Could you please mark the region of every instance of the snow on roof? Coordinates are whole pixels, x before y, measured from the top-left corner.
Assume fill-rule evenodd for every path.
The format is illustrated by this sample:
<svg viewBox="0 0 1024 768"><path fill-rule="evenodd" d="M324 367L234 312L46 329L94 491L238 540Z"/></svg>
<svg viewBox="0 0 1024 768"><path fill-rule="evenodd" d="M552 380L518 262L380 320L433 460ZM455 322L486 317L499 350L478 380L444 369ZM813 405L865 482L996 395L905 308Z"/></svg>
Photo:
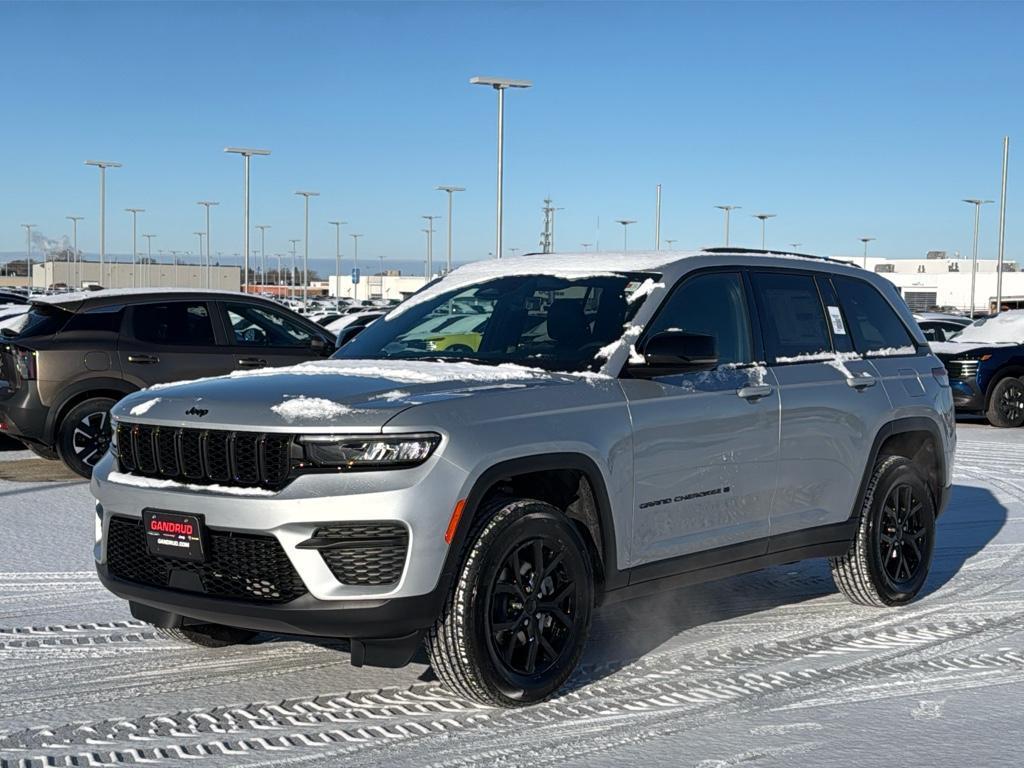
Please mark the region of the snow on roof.
<svg viewBox="0 0 1024 768"><path fill-rule="evenodd" d="M501 277L512 276L547 275L573 280L595 277L615 276L630 273L656 271L690 258L705 256L714 257L744 257L755 256L818 261L817 257L792 253L736 249L736 251L715 250L679 251L641 251L624 253L616 251L548 254L532 254L498 260L494 259L472 262L464 265L420 291L393 309L385 318L393 319L409 308L447 293Z"/></svg>
<svg viewBox="0 0 1024 768"><path fill-rule="evenodd" d="M181 294L211 294L235 297L242 296L241 292L216 289L184 288L119 288L115 289L103 289L92 291L81 291L69 293L32 296L32 303L43 303L56 305L77 302L95 298L139 296L163 296ZM260 298L266 298L252 294L248 294Z"/></svg>
<svg viewBox="0 0 1024 768"><path fill-rule="evenodd" d="M1024 343L1024 310L1012 310L1003 312L988 318L983 318L966 327L953 338L950 343L970 343L975 342L998 343Z"/></svg>

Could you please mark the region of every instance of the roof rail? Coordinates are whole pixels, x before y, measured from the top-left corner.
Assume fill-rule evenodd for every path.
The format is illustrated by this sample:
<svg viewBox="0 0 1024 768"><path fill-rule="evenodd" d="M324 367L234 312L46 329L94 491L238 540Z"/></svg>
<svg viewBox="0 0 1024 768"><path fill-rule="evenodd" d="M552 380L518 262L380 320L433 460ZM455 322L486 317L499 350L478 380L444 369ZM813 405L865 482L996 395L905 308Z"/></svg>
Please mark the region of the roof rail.
<svg viewBox="0 0 1024 768"><path fill-rule="evenodd" d="M800 253L791 251L758 249L749 248L727 247L710 247L702 250L709 253L731 253L755 255L775 255L792 256L823 261L833 263L854 267L860 269L860 265L850 261L817 255Z"/></svg>

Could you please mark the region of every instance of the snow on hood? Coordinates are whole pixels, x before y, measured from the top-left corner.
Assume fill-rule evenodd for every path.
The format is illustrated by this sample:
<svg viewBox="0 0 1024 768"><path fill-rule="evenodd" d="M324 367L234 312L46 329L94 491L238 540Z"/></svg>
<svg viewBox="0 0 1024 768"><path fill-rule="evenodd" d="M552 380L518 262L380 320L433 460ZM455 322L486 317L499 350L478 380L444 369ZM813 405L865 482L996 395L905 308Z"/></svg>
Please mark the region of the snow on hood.
<svg viewBox="0 0 1024 768"><path fill-rule="evenodd" d="M996 346L1012 346L1012 344L1006 343L995 343L991 342L987 343L977 342L971 343L955 341L932 342L928 343L933 353L944 355L957 355L971 352L975 350L989 348Z"/></svg>
<svg viewBox="0 0 1024 768"><path fill-rule="evenodd" d="M989 344L1024 344L1024 310L1013 310L1000 313L992 317L979 319L962 330L950 343L956 345L972 343Z"/></svg>
<svg viewBox="0 0 1024 768"><path fill-rule="evenodd" d="M346 429L377 430L402 410L416 405L472 395L489 390L586 383L593 385L611 378L600 374L562 374L511 364L492 366L463 362L392 361L333 359L285 367L236 372L225 376L158 385L124 398L113 410L115 417L169 425L224 429L252 429L285 431L298 425L310 431L331 431L343 424Z"/></svg>

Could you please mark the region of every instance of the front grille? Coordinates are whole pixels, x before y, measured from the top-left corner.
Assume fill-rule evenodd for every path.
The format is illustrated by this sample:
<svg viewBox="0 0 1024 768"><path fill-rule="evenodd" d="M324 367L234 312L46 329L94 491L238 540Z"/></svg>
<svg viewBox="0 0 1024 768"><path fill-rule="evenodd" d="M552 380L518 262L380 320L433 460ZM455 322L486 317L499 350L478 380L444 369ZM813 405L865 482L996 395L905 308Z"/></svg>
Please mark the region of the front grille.
<svg viewBox="0 0 1024 768"><path fill-rule="evenodd" d="M950 378L959 380L972 381L976 379L978 371L979 362L975 360L954 360L944 362Z"/></svg>
<svg viewBox="0 0 1024 768"><path fill-rule="evenodd" d="M170 479L188 483L256 487L277 490L287 484L291 471L292 436L270 433L191 429L122 423L117 428L118 458L121 471L130 474Z"/></svg>
<svg viewBox="0 0 1024 768"><path fill-rule="evenodd" d="M337 580L343 584L379 586L395 584L400 578L405 564L408 547L408 530L402 523L386 522L366 523L339 523L317 529L314 534L323 559Z"/></svg>
<svg viewBox="0 0 1024 768"><path fill-rule="evenodd" d="M110 574L122 580L158 587L167 587L238 600L271 603L287 602L307 593L306 587L275 537L209 530L204 545L207 557L206 562L200 563L178 560L152 555L147 550L145 530L140 520L113 516L109 522L107 542L107 563Z"/></svg>

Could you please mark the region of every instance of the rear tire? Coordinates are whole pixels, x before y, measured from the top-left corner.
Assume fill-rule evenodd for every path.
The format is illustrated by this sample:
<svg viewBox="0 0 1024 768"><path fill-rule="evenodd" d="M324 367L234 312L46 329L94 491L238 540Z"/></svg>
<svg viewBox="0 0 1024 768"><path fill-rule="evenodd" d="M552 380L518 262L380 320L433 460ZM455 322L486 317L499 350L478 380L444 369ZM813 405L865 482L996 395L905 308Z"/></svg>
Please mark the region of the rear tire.
<svg viewBox="0 0 1024 768"><path fill-rule="evenodd" d="M503 499L494 502L481 509L460 569L441 614L426 638L431 665L444 686L458 695L486 705L505 707L525 706L549 698L564 684L579 662L589 629L593 602L593 571L587 548L572 522L559 509L535 499Z"/></svg>
<svg viewBox="0 0 1024 768"><path fill-rule="evenodd" d="M248 643L258 632L215 624L204 624L191 626L172 628L154 627L156 634L164 638L181 643L208 648L219 648Z"/></svg>
<svg viewBox="0 0 1024 768"><path fill-rule="evenodd" d="M857 533L847 553L841 557L829 559L836 587L853 603L871 606L893 606L911 602L926 582L934 547L935 529L935 508L931 493L914 464L903 456L890 456L879 459L865 493Z"/></svg>
<svg viewBox="0 0 1024 768"><path fill-rule="evenodd" d="M996 383L990 395L986 415L989 422L992 426L1004 428L1021 427L1024 423L1024 380L1009 376Z"/></svg>
<svg viewBox="0 0 1024 768"><path fill-rule="evenodd" d="M57 437L57 448L60 458L69 469L85 478L91 478L93 467L107 451L111 439L110 412L116 401L105 397L94 397L77 404L66 413L59 426Z"/></svg>

